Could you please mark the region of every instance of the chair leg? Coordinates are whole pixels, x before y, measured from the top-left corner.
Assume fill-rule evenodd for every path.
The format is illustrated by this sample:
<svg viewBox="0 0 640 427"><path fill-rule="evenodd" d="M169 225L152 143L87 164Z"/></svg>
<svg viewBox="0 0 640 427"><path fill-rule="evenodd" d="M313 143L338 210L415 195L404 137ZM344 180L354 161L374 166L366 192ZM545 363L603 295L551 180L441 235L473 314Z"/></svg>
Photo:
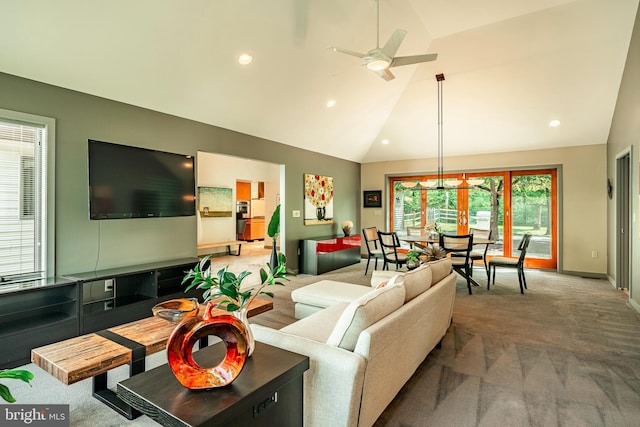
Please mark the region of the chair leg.
<svg viewBox="0 0 640 427"><path fill-rule="evenodd" d="M368 272L369 263L371 258L369 257L368 257L366 266L365 270L365 274L364 275L366 276Z"/></svg>
<svg viewBox="0 0 640 427"><path fill-rule="evenodd" d="M472 268L469 268L469 264L465 267L467 271L467 284L469 295L472 295L471 282L470 278L471 276L471 272Z"/></svg>
<svg viewBox="0 0 640 427"><path fill-rule="evenodd" d="M527 289L526 279L525 278L524 270L522 267L521 272L522 278L525 290L526 289Z"/></svg>
<svg viewBox="0 0 640 427"><path fill-rule="evenodd" d="M491 280L490 272L491 270L491 266L489 266L486 268L487 278L487 290L491 289L490 288Z"/></svg>
<svg viewBox="0 0 640 427"><path fill-rule="evenodd" d="M520 270L518 268L518 277L519 283L521 294L524 294L524 291L522 277Z"/></svg>

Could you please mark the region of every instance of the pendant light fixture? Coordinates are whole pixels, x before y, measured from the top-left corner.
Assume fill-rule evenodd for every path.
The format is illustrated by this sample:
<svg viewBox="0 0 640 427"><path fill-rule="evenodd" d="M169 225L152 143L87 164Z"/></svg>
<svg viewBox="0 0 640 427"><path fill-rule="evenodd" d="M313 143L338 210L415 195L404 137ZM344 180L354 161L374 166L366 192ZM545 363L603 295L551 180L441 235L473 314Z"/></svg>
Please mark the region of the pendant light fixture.
<svg viewBox="0 0 640 427"><path fill-rule="evenodd" d="M404 181L400 182L404 188L411 189L419 184L421 190L436 190L459 189L467 189L472 188L483 183L484 179L466 179L466 174L463 174L463 180L452 179L445 181L444 177L443 148L443 98L442 83L445 79L444 74L437 74L436 77L438 88L438 106L437 119L438 131L437 174L436 181L422 181L418 183L414 181ZM460 186L466 182L467 186Z"/></svg>

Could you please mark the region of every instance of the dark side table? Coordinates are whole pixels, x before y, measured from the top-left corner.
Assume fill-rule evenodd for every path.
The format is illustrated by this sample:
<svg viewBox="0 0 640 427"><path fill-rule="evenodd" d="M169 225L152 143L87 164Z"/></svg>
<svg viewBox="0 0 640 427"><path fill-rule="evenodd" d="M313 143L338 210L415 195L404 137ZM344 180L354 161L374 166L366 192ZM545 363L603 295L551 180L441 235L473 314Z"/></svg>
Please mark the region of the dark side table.
<svg viewBox="0 0 640 427"><path fill-rule="evenodd" d="M257 342L253 355L248 359L242 371L233 383L225 387L208 390L190 390L181 385L174 376L168 364L163 365L132 377L117 384L117 395L125 402L164 426L303 426L303 374L309 367L309 357ZM194 352L194 358L201 366L212 366L222 360L224 349L222 342Z"/></svg>

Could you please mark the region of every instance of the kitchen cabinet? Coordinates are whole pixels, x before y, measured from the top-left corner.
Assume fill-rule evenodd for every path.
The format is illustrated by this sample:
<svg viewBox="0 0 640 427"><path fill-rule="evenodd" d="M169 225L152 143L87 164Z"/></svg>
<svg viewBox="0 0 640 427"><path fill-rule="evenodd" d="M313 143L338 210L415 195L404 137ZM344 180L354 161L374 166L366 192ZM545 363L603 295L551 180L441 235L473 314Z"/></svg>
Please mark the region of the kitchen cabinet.
<svg viewBox="0 0 640 427"><path fill-rule="evenodd" d="M247 227L245 231L246 240L263 240L265 237L265 218L251 218L247 220Z"/></svg>
<svg viewBox="0 0 640 427"><path fill-rule="evenodd" d="M264 182L252 182L251 185L251 199L263 199L264 197Z"/></svg>
<svg viewBox="0 0 640 427"><path fill-rule="evenodd" d="M251 183L249 182L245 182L237 181L236 184L236 200L241 201L249 201L251 198Z"/></svg>

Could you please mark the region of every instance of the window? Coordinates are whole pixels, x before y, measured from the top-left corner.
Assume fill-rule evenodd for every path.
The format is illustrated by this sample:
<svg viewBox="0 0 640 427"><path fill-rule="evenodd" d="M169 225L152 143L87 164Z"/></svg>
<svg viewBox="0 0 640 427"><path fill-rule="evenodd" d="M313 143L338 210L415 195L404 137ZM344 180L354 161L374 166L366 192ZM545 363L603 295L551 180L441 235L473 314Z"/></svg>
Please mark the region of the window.
<svg viewBox="0 0 640 427"><path fill-rule="evenodd" d="M52 149L47 142L47 136L53 129L53 120L4 110L0 110L0 278L2 282L14 282L53 274L51 260L53 256L52 245L47 236L54 232L47 225L53 222L47 213L47 195L52 195L47 189L48 152Z"/></svg>

